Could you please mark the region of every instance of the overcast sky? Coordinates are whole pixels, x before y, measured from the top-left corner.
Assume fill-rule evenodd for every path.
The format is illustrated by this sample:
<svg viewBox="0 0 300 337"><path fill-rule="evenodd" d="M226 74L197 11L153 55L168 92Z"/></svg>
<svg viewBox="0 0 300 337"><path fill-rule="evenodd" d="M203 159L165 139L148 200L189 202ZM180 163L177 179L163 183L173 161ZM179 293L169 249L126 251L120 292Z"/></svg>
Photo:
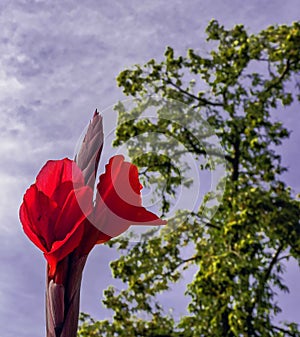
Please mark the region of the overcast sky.
<svg viewBox="0 0 300 337"><path fill-rule="evenodd" d="M117 88L115 78L121 70L134 64L143 63L152 58L161 58L167 45L172 46L179 53L185 54L187 48L203 49L204 30L211 18L216 18L228 28L242 22L251 32L257 32L271 24L290 23L300 18L299 0L254 0L244 1L240 0L138 1L108 1L98 0L74 1L25 0L0 0L0 105L1 109L0 128L1 132L0 153L1 158L0 177L0 259L1 263L0 284L0 337L37 337L45 335L44 304L45 263L42 253L24 236L18 217L18 211L24 191L33 182L38 171L47 160L73 156L75 144L96 107L101 111L123 98L120 88ZM104 246L93 249L86 267L83 284L81 309L99 319L106 315L101 305L102 291L111 283L117 284L112 279L108 263L117 257L116 252ZM295 189L300 191L299 174L299 105L277 114L294 132L282 150L284 163L290 168L284 179ZM299 312L300 293L299 280L299 267L292 263L288 266L287 282L292 294L280 296L280 302L285 311L280 318L300 321ZM175 308L182 308L181 300L171 292L161 299Z"/></svg>

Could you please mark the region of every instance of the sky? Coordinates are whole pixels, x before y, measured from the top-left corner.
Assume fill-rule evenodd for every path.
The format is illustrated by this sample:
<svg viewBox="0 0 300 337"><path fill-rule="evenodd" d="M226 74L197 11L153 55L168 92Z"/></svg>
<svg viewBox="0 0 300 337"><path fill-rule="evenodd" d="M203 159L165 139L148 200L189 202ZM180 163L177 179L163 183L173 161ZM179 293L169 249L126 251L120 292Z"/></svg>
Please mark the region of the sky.
<svg viewBox="0 0 300 337"><path fill-rule="evenodd" d="M33 0L0 0L0 7L0 127L1 133L0 154L1 158L0 175L0 261L1 265L0 284L0 337L39 337L45 334L44 307L45 264L42 254L24 235L18 217L18 211L24 192L35 179L37 173L47 160L73 156L75 144L96 108L100 111L112 106L124 97L115 79L120 71L135 64L144 63L152 58L161 59L167 45L172 46L178 54L184 54L188 48L204 49L204 29L213 17L228 28L241 23L251 32L257 32L271 24L287 24L300 19L299 0L251 0L247 1L235 0L142 1L135 0L119 1L87 0L83 1ZM107 317L110 313L104 310L101 303L102 292L110 284L120 285L112 278L108 263L118 257L117 252L104 246L97 246L89 257L85 271L82 288L81 310L89 313L97 319ZM289 169L283 178L291 187L300 192L298 168L300 164L298 143L300 139L299 105L279 112L278 117L294 132L281 150L283 162ZM299 267L292 261L287 267L287 283L290 288L290 294L280 295L280 303L284 311L280 318L300 321L298 306L300 299ZM185 300L170 292L162 297L162 303L175 309L181 308ZM182 289L188 278L176 288Z"/></svg>

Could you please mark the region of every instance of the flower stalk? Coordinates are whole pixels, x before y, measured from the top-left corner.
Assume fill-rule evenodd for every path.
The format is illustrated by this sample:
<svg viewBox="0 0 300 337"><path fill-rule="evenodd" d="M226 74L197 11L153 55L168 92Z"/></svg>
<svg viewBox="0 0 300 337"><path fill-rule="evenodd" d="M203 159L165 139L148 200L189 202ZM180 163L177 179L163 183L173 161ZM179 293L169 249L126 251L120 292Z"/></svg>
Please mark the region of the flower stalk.
<svg viewBox="0 0 300 337"><path fill-rule="evenodd" d="M87 259L87 255L77 259L71 254L62 261L65 280L62 284L60 279L57 284L55 279L49 278L47 272L46 283L46 325L47 337L76 337L77 332L79 313L80 295L80 291L83 269Z"/></svg>

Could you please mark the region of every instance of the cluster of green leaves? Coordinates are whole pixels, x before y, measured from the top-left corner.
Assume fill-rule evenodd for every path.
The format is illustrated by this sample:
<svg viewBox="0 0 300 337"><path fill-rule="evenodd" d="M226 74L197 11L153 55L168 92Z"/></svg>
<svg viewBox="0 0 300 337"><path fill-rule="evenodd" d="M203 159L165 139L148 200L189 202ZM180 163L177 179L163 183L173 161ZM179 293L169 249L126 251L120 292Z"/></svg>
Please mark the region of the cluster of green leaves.
<svg viewBox="0 0 300 337"><path fill-rule="evenodd" d="M231 337L242 336L300 336L299 326L292 322L275 323L274 318L281 310L277 302L277 291L288 291L284 281L284 263L292 257L300 263L300 203L279 176L285 171L276 149L289 134L285 127L272 119L272 111L282 106L291 105L294 100L300 100L299 89L300 51L300 24L271 26L257 34L249 34L241 24L227 30L213 19L207 28L207 40L213 45L209 55L201 55L194 50L188 50L187 55L176 57L172 48L168 47L163 62L151 60L143 66L139 65L121 72L118 77L118 83L123 89L125 94L136 98L136 106L127 112L121 104L117 107L119 114L119 124L115 144L120 145L126 141L133 159L143 170L145 182L155 183L157 191L164 197L163 211L167 211L171 201L182 181L179 173L168 158L174 158L167 145L171 138L182 144L186 152L201 157L221 155L204 140L210 136L203 128L203 121L196 116L202 115L209 122L222 144L229 173L222 202L214 216L208 221L202 210L187 214L182 209L171 221L171 230L166 230L155 236L145 235L140 242L132 246L126 238L113 241L109 244L125 252L118 260L111 263L113 275L125 283L126 287L121 292L111 287L105 291L104 304L115 312L112 319L96 322L87 315L82 315L82 322L79 333L79 337L96 336L190 337L209 336ZM185 295L190 297L187 314L177 319L165 312L158 300L159 294L170 289L191 267L198 268L191 283L187 285ZM158 120L136 119L144 107L151 105L155 108L155 103L149 98L148 94L157 94L166 99L173 99L181 102L198 113L191 118L183 111L172 112L168 119L158 111ZM157 148L158 142L145 135L150 131L156 134L167 135L164 152ZM154 157L146 154L148 149L158 154ZM201 143L192 135L203 135ZM176 161L183 154L181 150L175 154ZM168 111L165 104L161 109ZM177 123L180 118L186 122Z"/></svg>

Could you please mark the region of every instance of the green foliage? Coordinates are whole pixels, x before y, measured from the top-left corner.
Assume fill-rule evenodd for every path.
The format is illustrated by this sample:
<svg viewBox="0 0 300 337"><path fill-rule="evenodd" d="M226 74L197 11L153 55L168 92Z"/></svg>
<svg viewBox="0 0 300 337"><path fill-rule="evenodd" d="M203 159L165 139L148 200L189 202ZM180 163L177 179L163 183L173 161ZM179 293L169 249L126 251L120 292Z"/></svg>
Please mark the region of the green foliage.
<svg viewBox="0 0 300 337"><path fill-rule="evenodd" d="M274 318L281 310L277 302L277 290L289 291L284 282L284 262L292 257L300 263L300 204L291 191L279 178L285 169L281 164L280 156L274 151L290 133L285 127L272 119L272 111L281 105L288 106L295 100L300 100L299 89L300 51L300 24L272 26L254 35L248 33L241 24L227 30L216 21L212 21L207 28L207 40L213 46L209 55L202 55L191 49L183 56L176 57L172 47L167 48L164 61L159 63L151 59L147 64L122 71L117 79L125 94L137 97L136 106L128 112L121 103L117 108L119 115L119 127L116 135L115 146L127 142L129 152L136 164L144 169L143 179L150 184L156 184L156 191L164 197L163 212L167 211L172 198L177 192L176 187L185 182L171 162L166 140L164 153L160 153L148 132L170 136L184 146L186 152L202 157L219 155L209 144L203 145L209 136L200 115L204 116L220 139L226 153L225 158L229 172L222 202L215 215L208 222L201 209L186 216L184 210L171 220L172 230L164 230L160 236L144 236L143 240L132 247L124 237L109 244L125 252L118 260L111 263L113 275L127 284L124 290L118 291L111 287L105 291L104 304L114 311L113 319L95 322L87 315L82 315L82 323L79 333L79 337L90 336L196 337L203 336L300 336L299 326L291 322L275 323ZM177 321L170 313L166 313L156 297L169 289L192 267L197 269L192 280L187 286L185 295L190 297L187 314ZM178 100L199 113L191 118L184 111L167 119L166 106L157 107L158 120L136 120L145 107L156 103L149 98L148 94L158 94L163 97ZM154 156L148 155L146 148L158 154ZM197 142L198 134L202 135L202 142ZM180 162L181 154L175 159ZM179 117L184 123L177 123Z"/></svg>

